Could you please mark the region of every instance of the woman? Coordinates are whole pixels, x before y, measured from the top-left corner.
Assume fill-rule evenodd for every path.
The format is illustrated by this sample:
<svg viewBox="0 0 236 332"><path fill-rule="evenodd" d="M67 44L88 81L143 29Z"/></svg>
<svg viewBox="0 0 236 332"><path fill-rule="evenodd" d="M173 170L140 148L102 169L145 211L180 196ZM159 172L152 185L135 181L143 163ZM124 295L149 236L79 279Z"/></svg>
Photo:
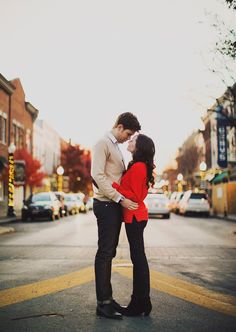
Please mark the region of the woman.
<svg viewBox="0 0 236 332"><path fill-rule="evenodd" d="M130 210L123 208L123 218L125 222L125 226L130 248L130 253L133 266L133 293L129 305L121 311L122 314L128 316L149 315L152 309L152 305L150 299L150 280L148 263L145 254L143 234L145 228L148 220L148 211L143 201L147 195L149 186L154 184L153 170L155 167L153 160L155 152L155 146L152 140L148 137L142 134L140 134L133 137L129 142L128 149L132 154L132 160L129 164L127 170L123 176L120 185L114 182L112 185L117 191L126 197L138 203L138 210Z"/></svg>

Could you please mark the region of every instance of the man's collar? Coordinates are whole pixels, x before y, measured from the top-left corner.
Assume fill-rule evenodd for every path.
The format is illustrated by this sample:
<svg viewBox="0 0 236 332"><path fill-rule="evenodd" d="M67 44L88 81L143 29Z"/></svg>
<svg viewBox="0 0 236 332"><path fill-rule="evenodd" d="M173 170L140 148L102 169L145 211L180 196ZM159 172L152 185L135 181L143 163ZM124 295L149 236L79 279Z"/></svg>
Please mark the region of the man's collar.
<svg viewBox="0 0 236 332"><path fill-rule="evenodd" d="M109 139L115 144L118 143L117 139L115 137L112 133L113 132L107 132L107 134L106 134Z"/></svg>

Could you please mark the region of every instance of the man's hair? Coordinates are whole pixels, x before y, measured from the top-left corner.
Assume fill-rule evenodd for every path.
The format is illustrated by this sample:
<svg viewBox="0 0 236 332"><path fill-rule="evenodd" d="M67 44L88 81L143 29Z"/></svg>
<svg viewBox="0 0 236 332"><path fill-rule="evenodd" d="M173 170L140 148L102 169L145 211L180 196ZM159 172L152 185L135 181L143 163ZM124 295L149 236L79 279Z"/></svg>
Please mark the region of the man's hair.
<svg viewBox="0 0 236 332"><path fill-rule="evenodd" d="M115 128L119 125L122 124L124 129L128 129L136 132L137 131L141 130L141 126L136 116L133 114L129 112L125 112L125 113L120 114L117 119L115 123L113 128Z"/></svg>

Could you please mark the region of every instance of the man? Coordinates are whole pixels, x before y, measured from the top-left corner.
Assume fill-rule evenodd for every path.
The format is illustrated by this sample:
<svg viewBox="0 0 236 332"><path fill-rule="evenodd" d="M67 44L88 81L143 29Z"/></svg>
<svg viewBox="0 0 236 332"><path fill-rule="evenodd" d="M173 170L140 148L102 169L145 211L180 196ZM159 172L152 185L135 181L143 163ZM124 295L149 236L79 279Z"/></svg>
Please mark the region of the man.
<svg viewBox="0 0 236 332"><path fill-rule="evenodd" d="M112 182L119 182L125 169L124 159L117 143L123 143L128 140L135 132L140 130L141 127L136 117L131 113L127 112L122 114L118 117L112 130L96 143L93 150L92 159L92 168L91 173L93 178L94 188L94 203L93 210L97 219L98 231L98 248L95 259L95 275L96 285L97 307L96 314L108 318L119 319L123 316L117 311L120 311L120 306L112 297L111 274L112 260L115 256L118 243L122 220L122 206L131 210L137 209L138 204L126 198L118 193L112 186Z"/></svg>

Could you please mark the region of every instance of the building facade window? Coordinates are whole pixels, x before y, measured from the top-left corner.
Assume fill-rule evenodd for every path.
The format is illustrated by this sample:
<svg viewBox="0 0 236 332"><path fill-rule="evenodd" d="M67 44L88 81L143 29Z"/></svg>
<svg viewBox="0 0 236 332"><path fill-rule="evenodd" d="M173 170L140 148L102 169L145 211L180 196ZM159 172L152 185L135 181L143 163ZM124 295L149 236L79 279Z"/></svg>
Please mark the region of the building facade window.
<svg viewBox="0 0 236 332"><path fill-rule="evenodd" d="M31 131L32 130L28 129L26 131L26 137L25 142L26 140L26 146L29 153L32 153L32 138Z"/></svg>
<svg viewBox="0 0 236 332"><path fill-rule="evenodd" d="M6 114L0 111L0 142L4 144L6 144L7 140L7 118Z"/></svg>
<svg viewBox="0 0 236 332"><path fill-rule="evenodd" d="M24 128L21 126L15 123L13 123L13 131L14 143L17 149L23 148L24 146Z"/></svg>
<svg viewBox="0 0 236 332"><path fill-rule="evenodd" d="M3 201L4 199L4 183L1 179L0 181L0 201Z"/></svg>

